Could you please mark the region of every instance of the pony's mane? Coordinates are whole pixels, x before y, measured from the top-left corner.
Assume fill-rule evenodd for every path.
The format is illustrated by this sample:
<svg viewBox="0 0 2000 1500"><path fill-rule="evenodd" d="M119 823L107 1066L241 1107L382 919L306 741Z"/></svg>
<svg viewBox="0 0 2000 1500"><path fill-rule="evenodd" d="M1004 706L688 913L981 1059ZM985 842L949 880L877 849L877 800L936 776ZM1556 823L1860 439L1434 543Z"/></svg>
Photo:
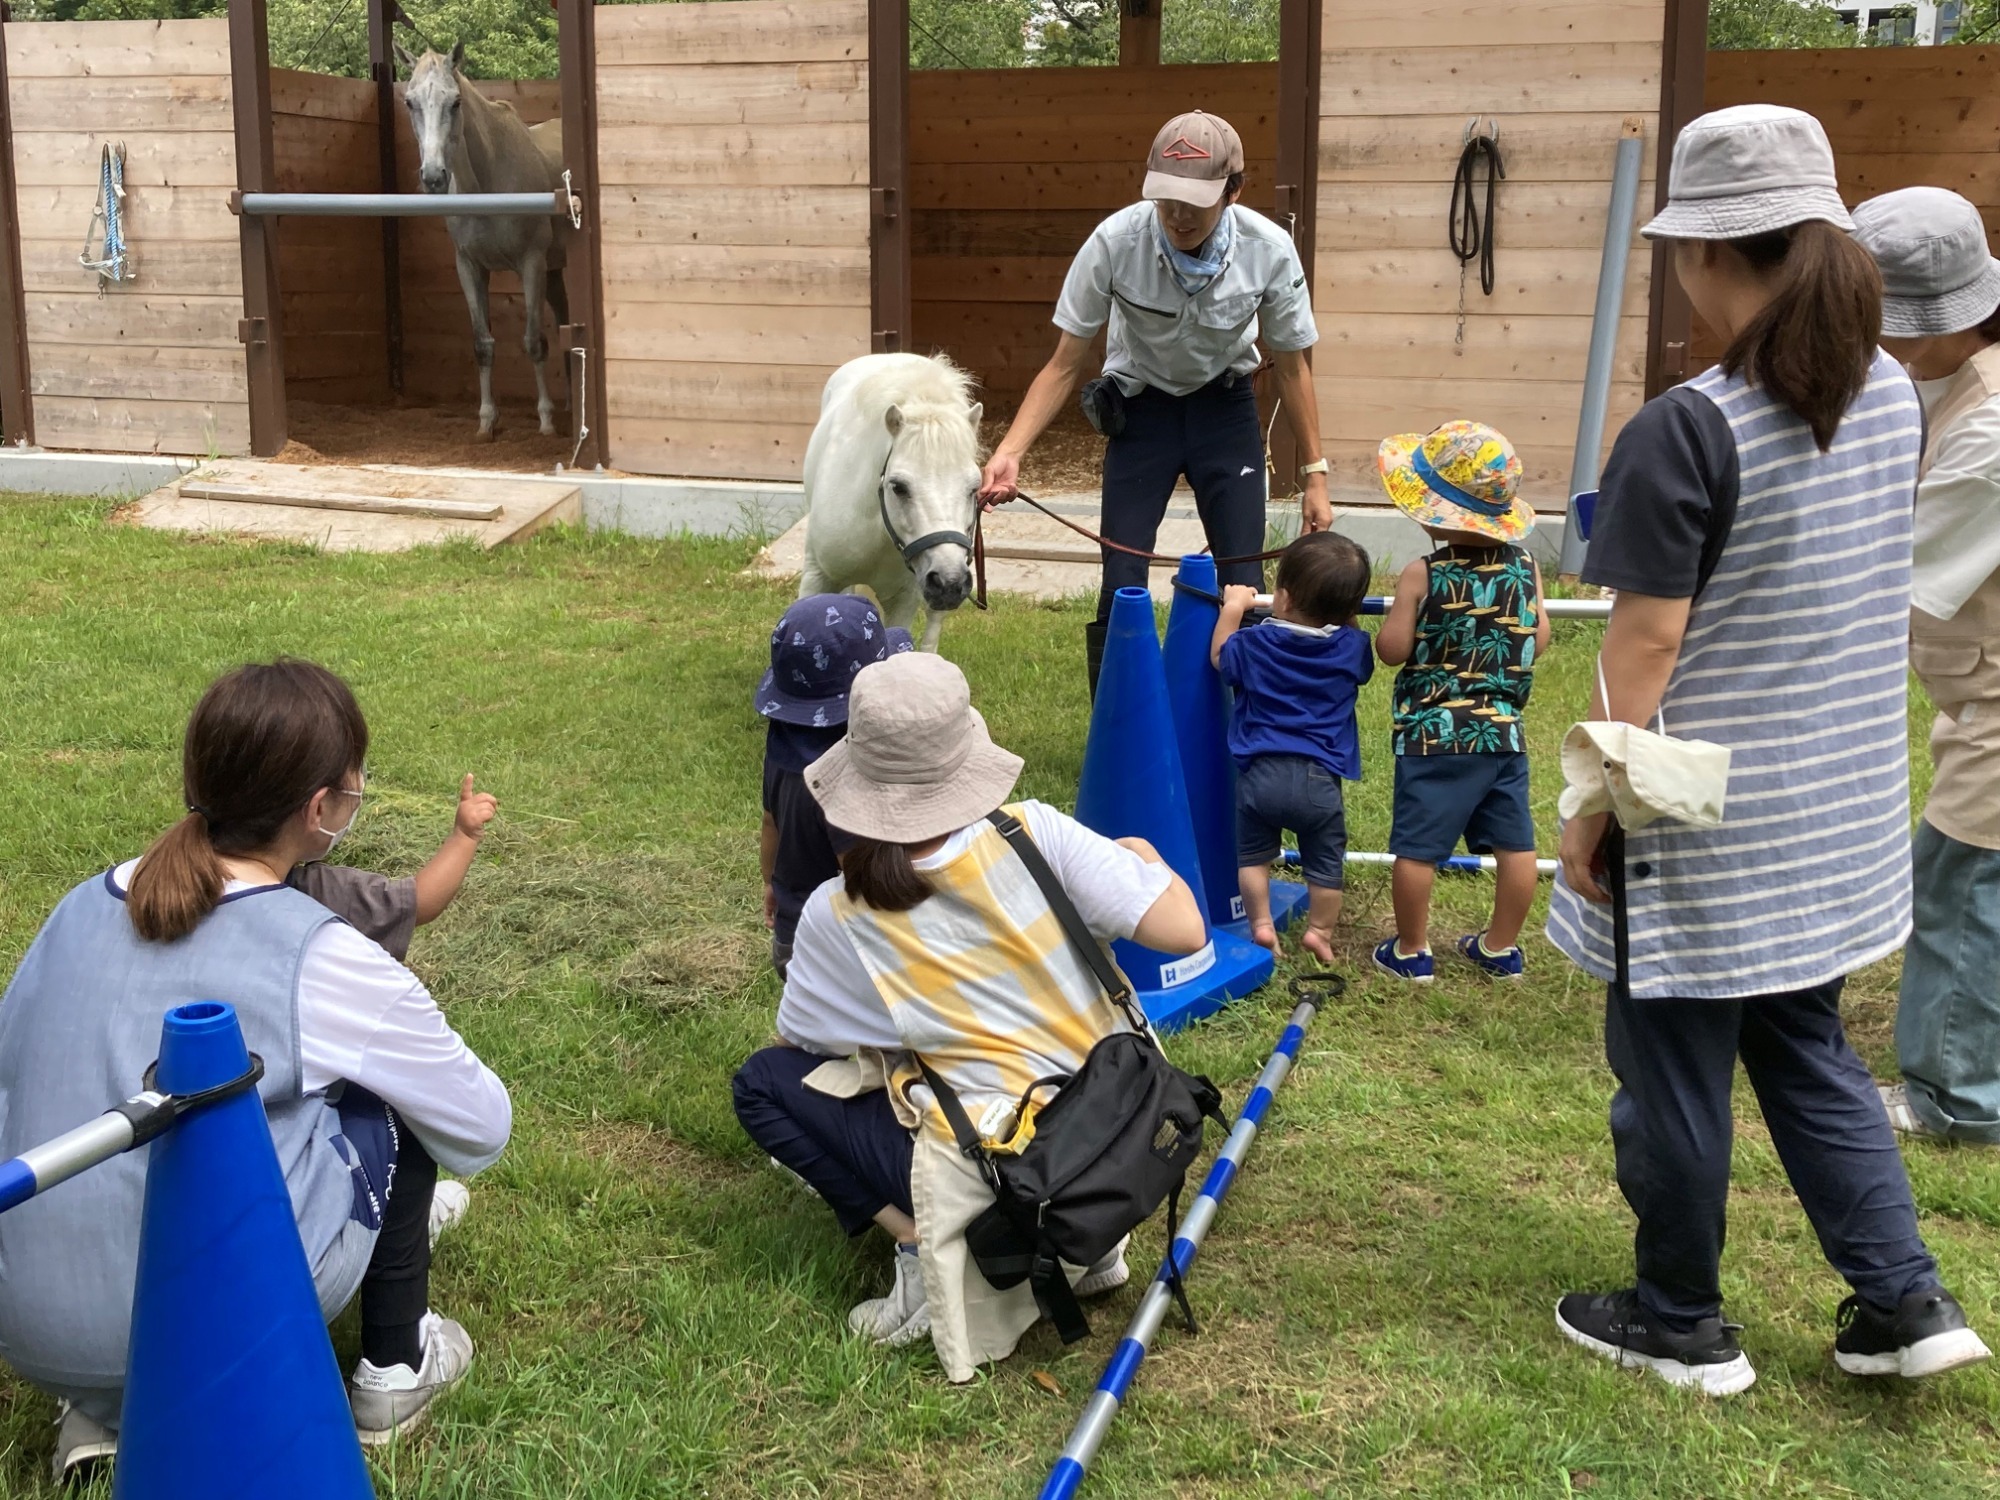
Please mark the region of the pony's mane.
<svg viewBox="0 0 2000 1500"><path fill-rule="evenodd" d="M931 356L920 365L901 364L866 377L855 390L855 398L863 410L877 417L893 404L901 410L905 425L896 445L919 457L954 466L978 462L979 444L977 429L967 419L975 390L973 377L942 354Z"/></svg>

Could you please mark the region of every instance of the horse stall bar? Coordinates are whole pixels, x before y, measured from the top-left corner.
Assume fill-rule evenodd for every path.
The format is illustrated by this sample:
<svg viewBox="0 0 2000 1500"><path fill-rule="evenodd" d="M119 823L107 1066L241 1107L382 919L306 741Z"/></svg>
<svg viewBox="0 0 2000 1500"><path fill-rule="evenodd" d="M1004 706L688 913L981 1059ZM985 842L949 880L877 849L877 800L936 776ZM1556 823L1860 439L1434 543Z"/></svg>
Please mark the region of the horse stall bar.
<svg viewBox="0 0 2000 1500"><path fill-rule="evenodd" d="M480 193L451 195L305 192L233 193L230 207L238 213L277 217L386 218L510 217L543 214L569 214L580 225L580 201L560 191L552 193Z"/></svg>
<svg viewBox="0 0 2000 1500"><path fill-rule="evenodd" d="M7 22L3 29L11 126L31 399L35 439L46 447L192 455L244 452L249 444L248 388L240 328L243 286L229 197L236 180L228 29L221 18L165 21ZM78 262L97 207L106 146L124 148L122 228L131 248L130 279L105 281Z"/></svg>

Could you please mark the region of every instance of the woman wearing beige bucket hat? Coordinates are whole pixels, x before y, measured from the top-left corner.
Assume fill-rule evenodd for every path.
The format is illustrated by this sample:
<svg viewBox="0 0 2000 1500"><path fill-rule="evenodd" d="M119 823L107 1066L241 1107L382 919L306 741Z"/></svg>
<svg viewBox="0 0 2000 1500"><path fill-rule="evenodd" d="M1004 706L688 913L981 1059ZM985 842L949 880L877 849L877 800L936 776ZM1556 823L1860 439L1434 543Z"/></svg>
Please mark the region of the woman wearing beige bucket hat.
<svg viewBox="0 0 2000 1500"><path fill-rule="evenodd" d="M1915 837L1913 934L1905 954L1896 1035L1903 1084L1884 1091L1891 1122L1908 1132L2000 1145L2000 271L1979 209L1956 192L1919 186L1870 199L1855 209L1858 240L1875 255L1884 277L1884 345L1907 364L1927 409L1929 431L1916 498L1910 642L1912 664L1938 711L1930 737L1935 776Z"/></svg>
<svg viewBox="0 0 2000 1500"><path fill-rule="evenodd" d="M1834 1359L1849 1374L1927 1376L1987 1357L1920 1238L1911 1189L1877 1088L1845 1037L1839 1006L1844 975L1899 950L1911 927L1906 719L1911 523L1923 420L1908 375L1881 349L1882 282L1839 197L1833 157L1820 123L1798 110L1750 104L1699 117L1675 141L1668 204L1642 233L1672 241L1674 269L1701 319L1726 342L1722 364L1649 403L1622 431L1605 469L1584 580L1618 590L1603 646L1600 698L1591 714L1726 746L1732 758L1721 825L1707 829L1667 819L1623 831L1603 813L1566 824L1548 925L1552 942L1607 985L1606 1053L1620 1086L1610 1109L1619 1184L1637 1217L1637 1283L1613 1294L1570 1293L1557 1307L1559 1330L1592 1352L1717 1396L1746 1389L1756 1376L1722 1312L1718 1277L1730 1173L1733 1069L1741 1058L1780 1157L1828 1259L1855 1290L1840 1308Z"/></svg>
<svg viewBox="0 0 2000 1500"><path fill-rule="evenodd" d="M854 837L838 878L818 888L801 913L776 1026L781 1044L753 1054L733 1081L737 1116L756 1143L820 1194L850 1235L879 1223L898 1241L892 1291L852 1309L849 1326L880 1344L903 1345L929 1334L950 1380L971 1380L980 1364L1006 1357L1039 1315L1028 1284L997 1292L981 1276L965 1244L965 1228L994 1201L977 1167L962 1155L914 1060L919 1056L951 1087L984 1138L1006 1142L1017 1129L1012 1108L1035 1079L1076 1072L1097 1040L1130 1027L1066 937L1038 883L987 816L1007 803L1098 940L1130 938L1162 952L1195 952L1208 938L1194 895L1142 839L1108 840L1038 801L1007 802L1024 763L992 741L956 665L932 655L904 654L865 667L852 682L847 735L805 773L829 824ZM1122 1254L1114 1252L1074 1282L1080 1297L1110 1290L1127 1280Z"/></svg>

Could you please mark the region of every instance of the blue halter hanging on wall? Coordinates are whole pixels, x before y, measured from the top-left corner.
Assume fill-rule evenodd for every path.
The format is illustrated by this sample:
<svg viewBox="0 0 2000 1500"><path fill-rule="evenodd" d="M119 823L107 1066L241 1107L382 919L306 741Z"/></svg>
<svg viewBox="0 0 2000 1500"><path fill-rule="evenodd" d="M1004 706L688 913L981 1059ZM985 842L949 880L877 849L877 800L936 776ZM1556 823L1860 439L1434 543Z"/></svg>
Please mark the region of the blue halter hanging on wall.
<svg viewBox="0 0 2000 1500"><path fill-rule="evenodd" d="M125 191L124 187L125 147L122 142L114 145L107 143L102 149L99 191L79 261L84 268L98 273L100 294L109 283L133 280L136 274L124 234L122 207ZM98 237L100 220L103 224L100 255L93 257L92 248Z"/></svg>

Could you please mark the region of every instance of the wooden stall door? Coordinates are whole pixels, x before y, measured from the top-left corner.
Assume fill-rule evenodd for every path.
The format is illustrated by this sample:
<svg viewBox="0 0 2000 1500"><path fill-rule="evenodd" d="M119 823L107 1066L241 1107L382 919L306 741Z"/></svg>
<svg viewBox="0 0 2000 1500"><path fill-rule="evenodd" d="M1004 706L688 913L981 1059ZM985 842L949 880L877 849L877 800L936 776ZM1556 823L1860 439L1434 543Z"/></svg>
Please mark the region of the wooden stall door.
<svg viewBox="0 0 2000 1500"><path fill-rule="evenodd" d="M4 28L35 433L44 447L197 455L243 453L250 443L245 359L237 328L243 310L237 222L227 207L236 176L228 29L223 19L9 23ZM108 142L126 146L124 216L137 279L103 289L78 259L98 192L101 149Z"/></svg>
<svg viewBox="0 0 2000 1500"><path fill-rule="evenodd" d="M602 6L596 16L610 464L631 471L706 477L797 479L824 381L836 366L870 349L868 0L721 0L717 3Z"/></svg>
<svg viewBox="0 0 2000 1500"><path fill-rule="evenodd" d="M1314 298L1322 336L1314 360L1323 431L1337 489L1356 499L1380 496L1374 458L1381 439L1462 417L1494 424L1512 440L1525 462L1524 494L1546 511L1564 507L1570 471L1617 145L1627 121L1637 121L1648 141L1640 204L1650 205L1666 0L1556 0L1530 7L1485 0L1324 0ZM1466 283L1464 341L1457 340L1459 265L1446 240L1453 175L1470 119L1497 121L1507 176L1499 191L1495 293L1482 296L1476 266ZM1651 256L1633 234L1607 422L1607 442L1643 400Z"/></svg>

